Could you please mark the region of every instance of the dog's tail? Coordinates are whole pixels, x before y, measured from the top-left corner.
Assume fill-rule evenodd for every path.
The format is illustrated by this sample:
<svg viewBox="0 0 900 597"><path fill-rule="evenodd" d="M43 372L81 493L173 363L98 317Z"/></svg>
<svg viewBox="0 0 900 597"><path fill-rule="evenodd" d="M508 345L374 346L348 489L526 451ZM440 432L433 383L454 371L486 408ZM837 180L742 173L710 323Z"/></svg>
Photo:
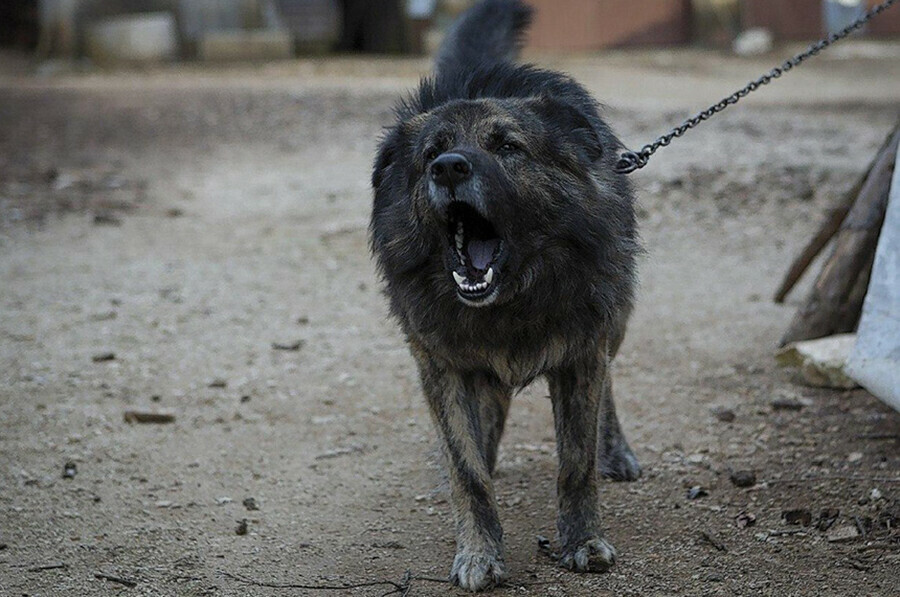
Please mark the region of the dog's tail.
<svg viewBox="0 0 900 597"><path fill-rule="evenodd" d="M532 8L520 0L481 0L461 16L450 29L437 55L435 70L438 75L450 76L472 70L476 66L491 64L513 60L517 56L524 32L530 24L532 16Z"/></svg>

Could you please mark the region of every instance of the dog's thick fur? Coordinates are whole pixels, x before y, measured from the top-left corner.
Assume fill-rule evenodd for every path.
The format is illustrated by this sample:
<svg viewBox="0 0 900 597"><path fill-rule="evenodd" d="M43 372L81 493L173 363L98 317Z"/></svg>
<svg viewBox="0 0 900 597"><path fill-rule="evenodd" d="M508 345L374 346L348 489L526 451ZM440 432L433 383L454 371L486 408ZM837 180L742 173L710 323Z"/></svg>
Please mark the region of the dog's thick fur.
<svg viewBox="0 0 900 597"><path fill-rule="evenodd" d="M374 205L371 223L371 242L395 318L399 319L419 368L424 392L447 457L457 532L457 549L450 580L466 589L481 590L502 582L505 575L502 536L491 479L512 393L542 375L549 380L559 457L558 520L561 565L577 571L612 565L616 552L602 537L598 508L598 472L615 480L634 480L641 471L620 430L613 403L609 367L622 340L632 303L638 245L631 186L613 167L621 144L598 114L598 106L585 89L566 75L513 63L521 33L530 21L530 11L520 0L489 0L478 3L455 24L439 53L435 73L397 108L397 120L382 140L373 171Z"/></svg>

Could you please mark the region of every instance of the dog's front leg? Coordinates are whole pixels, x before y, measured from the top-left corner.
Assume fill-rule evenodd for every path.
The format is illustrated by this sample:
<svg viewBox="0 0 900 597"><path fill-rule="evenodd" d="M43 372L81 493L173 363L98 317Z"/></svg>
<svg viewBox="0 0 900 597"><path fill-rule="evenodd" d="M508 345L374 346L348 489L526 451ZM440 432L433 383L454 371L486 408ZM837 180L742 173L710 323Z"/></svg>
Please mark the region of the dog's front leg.
<svg viewBox="0 0 900 597"><path fill-rule="evenodd" d="M615 562L615 549L602 538L598 505L598 479L596 464L598 441L598 417L608 374L608 361L602 353L595 362L584 363L551 372L548 376L554 416L559 465L557 490L558 498L558 529L561 548L560 565L575 571L586 571L593 568L606 569Z"/></svg>
<svg viewBox="0 0 900 597"><path fill-rule="evenodd" d="M474 377L439 365L425 355L417 354L424 391L434 422L443 441L443 447L448 465L452 500L457 530L457 551L451 571L451 582L471 591L483 590L502 583L505 577L501 527L496 506L486 445L482 438L484 420L479 403L478 391L479 385Z"/></svg>

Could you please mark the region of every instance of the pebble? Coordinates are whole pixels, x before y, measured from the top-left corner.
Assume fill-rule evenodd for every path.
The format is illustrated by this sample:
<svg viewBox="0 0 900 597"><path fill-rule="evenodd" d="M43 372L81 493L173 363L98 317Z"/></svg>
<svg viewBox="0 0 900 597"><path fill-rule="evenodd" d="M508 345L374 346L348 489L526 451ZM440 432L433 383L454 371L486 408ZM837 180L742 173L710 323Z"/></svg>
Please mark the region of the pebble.
<svg viewBox="0 0 900 597"><path fill-rule="evenodd" d="M77 473L77 465L73 462L70 461L65 463L62 477L65 479L71 479L75 477Z"/></svg>
<svg viewBox="0 0 900 597"><path fill-rule="evenodd" d="M695 500L709 495L708 491L700 486L694 486L689 489L687 493L687 500Z"/></svg>
<svg viewBox="0 0 900 597"><path fill-rule="evenodd" d="M725 407L720 407L712 408L712 414L718 421L726 423L731 423L736 419L736 415L733 410Z"/></svg>
<svg viewBox="0 0 900 597"><path fill-rule="evenodd" d="M796 525L809 526L812 521L812 513L807 509L800 508L796 509L788 510L782 512L782 518L787 524Z"/></svg>
<svg viewBox="0 0 900 597"><path fill-rule="evenodd" d="M248 532L248 523L247 519L241 519L238 523L236 528L235 533L240 536L246 535Z"/></svg>
<svg viewBox="0 0 900 597"><path fill-rule="evenodd" d="M860 452L853 452L848 455L847 461L850 463L854 463L858 462L863 459L863 454Z"/></svg>
<svg viewBox="0 0 900 597"><path fill-rule="evenodd" d="M731 473L730 478L731 481L735 486L743 488L750 487L756 484L757 478L755 472L750 470L739 470Z"/></svg>
<svg viewBox="0 0 900 597"><path fill-rule="evenodd" d="M106 362L115 360L116 356L114 352L103 352L92 355L92 361L96 363L101 362Z"/></svg>
<svg viewBox="0 0 900 597"><path fill-rule="evenodd" d="M826 536L828 542L837 543L848 542L854 540L860 536L859 531L856 526L847 525L836 528Z"/></svg>

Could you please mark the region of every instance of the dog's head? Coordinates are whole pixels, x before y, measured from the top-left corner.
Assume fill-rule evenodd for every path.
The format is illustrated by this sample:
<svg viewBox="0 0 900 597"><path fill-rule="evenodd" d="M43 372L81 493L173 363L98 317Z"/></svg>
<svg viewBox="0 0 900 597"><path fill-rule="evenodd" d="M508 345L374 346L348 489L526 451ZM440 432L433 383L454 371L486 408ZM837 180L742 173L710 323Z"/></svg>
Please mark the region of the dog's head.
<svg viewBox="0 0 900 597"><path fill-rule="evenodd" d="M554 290L554 284L572 284L571 268L579 266L585 278L592 278L602 262L615 267L615 252L634 254L627 244L634 241L630 189L613 170L616 148L612 135L606 148L604 134L577 106L546 96L524 98L454 100L402 120L384 137L374 169L375 206L372 224L373 247L388 281L404 274L417 274L443 297L451 292L466 306L479 307L508 302L517 295L543 288L545 294Z"/></svg>

